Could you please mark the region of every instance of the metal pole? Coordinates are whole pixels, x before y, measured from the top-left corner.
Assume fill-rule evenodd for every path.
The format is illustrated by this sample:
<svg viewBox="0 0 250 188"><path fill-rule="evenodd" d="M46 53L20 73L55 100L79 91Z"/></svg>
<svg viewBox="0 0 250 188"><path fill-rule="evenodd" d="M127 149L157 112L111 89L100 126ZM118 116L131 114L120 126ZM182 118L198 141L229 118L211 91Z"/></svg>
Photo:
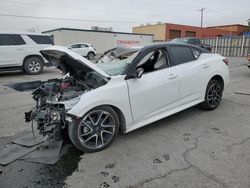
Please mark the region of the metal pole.
<svg viewBox="0 0 250 188"><path fill-rule="evenodd" d="M203 13L205 9L206 8L202 8L199 10L201 13L201 29L203 26Z"/></svg>
<svg viewBox="0 0 250 188"><path fill-rule="evenodd" d="M245 55L244 54L244 50L245 40L245 36L243 35L242 41L241 52L241 56Z"/></svg>
<svg viewBox="0 0 250 188"><path fill-rule="evenodd" d="M217 36L216 40L215 53L219 53L217 52L218 48L218 42L219 38Z"/></svg>

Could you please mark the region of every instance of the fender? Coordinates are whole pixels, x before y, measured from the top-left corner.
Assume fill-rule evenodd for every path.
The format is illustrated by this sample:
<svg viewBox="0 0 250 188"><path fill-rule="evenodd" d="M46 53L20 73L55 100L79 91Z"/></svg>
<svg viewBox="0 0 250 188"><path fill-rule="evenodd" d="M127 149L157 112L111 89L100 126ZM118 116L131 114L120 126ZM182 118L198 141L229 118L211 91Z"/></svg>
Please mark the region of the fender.
<svg viewBox="0 0 250 188"><path fill-rule="evenodd" d="M74 115L78 117L82 117L85 114L90 110L98 106L107 105L114 106L119 109L123 114L125 118L127 124L131 123L133 120L129 102L129 97L127 85L126 81L124 80L124 76L118 76L122 78L114 77L112 77L112 78L107 84L103 86L85 93L81 96L80 100L73 108L68 111L68 114Z"/></svg>

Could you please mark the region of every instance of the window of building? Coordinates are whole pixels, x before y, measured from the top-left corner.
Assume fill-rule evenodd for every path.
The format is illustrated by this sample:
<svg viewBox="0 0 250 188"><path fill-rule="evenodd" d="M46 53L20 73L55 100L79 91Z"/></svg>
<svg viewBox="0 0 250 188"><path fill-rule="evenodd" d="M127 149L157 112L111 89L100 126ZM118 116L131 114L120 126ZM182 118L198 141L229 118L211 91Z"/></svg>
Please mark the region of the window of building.
<svg viewBox="0 0 250 188"><path fill-rule="evenodd" d="M196 32L190 31L186 31L185 33L185 37L196 37Z"/></svg>
<svg viewBox="0 0 250 188"><path fill-rule="evenodd" d="M181 30L169 30L169 39L172 39L181 37Z"/></svg>

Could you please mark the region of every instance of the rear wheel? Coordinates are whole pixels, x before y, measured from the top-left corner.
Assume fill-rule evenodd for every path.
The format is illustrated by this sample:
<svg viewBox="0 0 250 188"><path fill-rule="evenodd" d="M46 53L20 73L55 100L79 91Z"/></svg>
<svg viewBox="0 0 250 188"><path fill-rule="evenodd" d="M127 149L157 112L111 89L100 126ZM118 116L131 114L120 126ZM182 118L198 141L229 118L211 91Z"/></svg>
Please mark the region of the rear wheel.
<svg viewBox="0 0 250 188"><path fill-rule="evenodd" d="M213 110L217 108L221 101L222 97L223 90L223 86L222 83L217 80L210 80L207 86L205 98L205 100L204 102L200 104L200 107L205 110Z"/></svg>
<svg viewBox="0 0 250 188"><path fill-rule="evenodd" d="M102 150L110 145L118 133L119 127L119 120L117 115L115 111L111 107L105 106L101 106L95 108L91 110L82 117L79 123L76 123L69 126L68 130L70 138L75 147L82 151L87 152L94 152Z"/></svg>
<svg viewBox="0 0 250 188"><path fill-rule="evenodd" d="M29 57L31 58L27 58L24 63L24 71L28 74L32 75L39 74L43 71L43 63L41 59L37 57Z"/></svg>

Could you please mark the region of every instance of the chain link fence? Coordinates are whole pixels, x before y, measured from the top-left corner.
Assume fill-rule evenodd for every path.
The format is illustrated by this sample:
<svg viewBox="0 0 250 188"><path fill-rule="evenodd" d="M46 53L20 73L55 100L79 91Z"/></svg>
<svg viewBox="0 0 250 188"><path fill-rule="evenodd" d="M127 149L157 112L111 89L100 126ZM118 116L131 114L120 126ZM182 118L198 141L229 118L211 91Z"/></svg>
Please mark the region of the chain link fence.
<svg viewBox="0 0 250 188"><path fill-rule="evenodd" d="M203 44L207 44L212 46L212 52L217 53L218 53L224 56L228 56L243 57L248 55L249 53L250 55L250 37L242 36L233 36L229 37L223 37L211 38L207 38L201 39L201 40Z"/></svg>

